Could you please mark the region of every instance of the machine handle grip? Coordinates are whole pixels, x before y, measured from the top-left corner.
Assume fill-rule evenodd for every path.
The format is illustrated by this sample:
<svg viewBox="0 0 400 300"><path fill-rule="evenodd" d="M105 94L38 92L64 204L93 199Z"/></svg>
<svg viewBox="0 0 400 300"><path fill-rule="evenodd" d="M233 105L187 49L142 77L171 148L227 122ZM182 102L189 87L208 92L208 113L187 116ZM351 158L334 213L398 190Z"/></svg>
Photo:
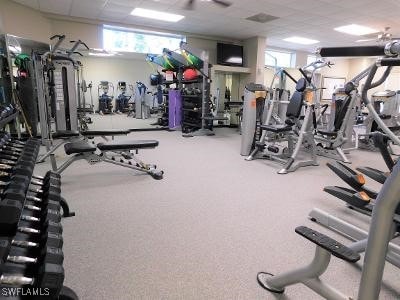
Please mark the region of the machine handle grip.
<svg viewBox="0 0 400 300"><path fill-rule="evenodd" d="M360 47L329 47L319 48L317 52L318 52L320 56L325 57L347 57L370 56L381 56L385 55L385 46L364 46Z"/></svg>
<svg viewBox="0 0 400 300"><path fill-rule="evenodd" d="M310 85L311 84L311 80L307 75L302 68L299 68L299 70L303 76L307 81Z"/></svg>
<svg viewBox="0 0 400 300"><path fill-rule="evenodd" d="M52 40L56 38L61 39L65 39L66 36L64 35L52 35L54 36L50 37L50 40Z"/></svg>
<svg viewBox="0 0 400 300"><path fill-rule="evenodd" d="M378 60L377 61L377 66L400 66L400 58L382 58Z"/></svg>

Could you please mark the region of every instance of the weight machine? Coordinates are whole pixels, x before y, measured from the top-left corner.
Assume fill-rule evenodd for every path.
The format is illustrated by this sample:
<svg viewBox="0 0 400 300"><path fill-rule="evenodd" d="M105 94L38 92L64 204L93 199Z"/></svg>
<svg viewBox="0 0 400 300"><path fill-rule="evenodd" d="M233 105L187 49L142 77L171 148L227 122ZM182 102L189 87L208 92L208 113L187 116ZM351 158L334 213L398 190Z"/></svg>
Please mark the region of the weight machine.
<svg viewBox="0 0 400 300"><path fill-rule="evenodd" d="M114 97L114 91L115 91L113 83L108 81L101 81L97 88L99 105L99 113L100 115L107 114L113 114L113 106L112 101ZM109 95L110 89L112 90L111 95ZM99 94L101 90L102 94Z"/></svg>

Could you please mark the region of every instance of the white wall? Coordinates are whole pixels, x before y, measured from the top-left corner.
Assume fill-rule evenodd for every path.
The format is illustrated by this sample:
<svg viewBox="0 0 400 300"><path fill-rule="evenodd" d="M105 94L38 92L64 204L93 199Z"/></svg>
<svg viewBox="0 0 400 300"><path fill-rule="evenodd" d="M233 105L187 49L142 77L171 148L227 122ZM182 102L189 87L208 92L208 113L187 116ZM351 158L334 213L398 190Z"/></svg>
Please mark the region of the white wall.
<svg viewBox="0 0 400 300"><path fill-rule="evenodd" d="M151 73L154 73L152 69L144 59L144 54L142 59L133 59L96 57L85 57L81 59L81 61L84 67L84 78L88 85L91 81L93 84L93 99L96 110L98 106L97 89L100 81L108 81L112 82L115 88L115 97L118 97L117 86L118 81L125 81L129 84L135 84L136 81L142 81L151 91L150 80L149 78ZM86 96L86 101L90 101L89 92Z"/></svg>
<svg viewBox="0 0 400 300"><path fill-rule="evenodd" d="M0 32L12 34L21 37L42 42L48 42L52 33L50 21L39 12L35 10L8 0L0 0Z"/></svg>
<svg viewBox="0 0 400 300"><path fill-rule="evenodd" d="M371 90L371 94L376 91L389 90L393 90L395 91L400 90L400 67L394 67L392 71L385 83L375 89ZM350 60L350 76L353 77L369 66L376 60L372 58L355 58ZM384 67L379 68L375 78L378 79L380 75L382 75L385 69ZM363 83L365 79L360 82Z"/></svg>
<svg viewBox="0 0 400 300"><path fill-rule="evenodd" d="M62 46L70 48L69 40L77 40L79 39L86 43L90 48L103 48L102 41L102 29L101 25L78 22L74 22L62 20L50 19L50 22L53 34L66 34L66 42Z"/></svg>

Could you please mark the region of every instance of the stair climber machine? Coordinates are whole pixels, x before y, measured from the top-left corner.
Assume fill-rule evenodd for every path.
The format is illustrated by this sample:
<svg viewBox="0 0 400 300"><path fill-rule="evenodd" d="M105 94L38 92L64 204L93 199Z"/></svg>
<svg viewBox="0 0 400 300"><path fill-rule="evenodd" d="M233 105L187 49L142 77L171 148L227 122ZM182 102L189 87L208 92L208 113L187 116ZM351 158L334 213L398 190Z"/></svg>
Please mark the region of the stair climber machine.
<svg viewBox="0 0 400 300"><path fill-rule="evenodd" d="M115 112L119 114L125 113L128 112L129 108L129 102L132 97L132 95L128 95L127 92L127 83L124 81L119 81L117 87L117 93L119 90L120 94L119 94L116 99Z"/></svg>
<svg viewBox="0 0 400 300"><path fill-rule="evenodd" d="M98 87L99 110L99 115L109 114L113 114L113 106L112 102L114 97L114 86L111 82L107 81L101 81ZM109 93L111 88L111 96ZM101 90L101 95L100 93Z"/></svg>
<svg viewBox="0 0 400 300"><path fill-rule="evenodd" d="M394 132L399 136L400 130L400 102L400 91L384 90L386 91L376 92L372 94L371 101L373 106L383 122ZM370 150L375 150L372 140L368 138L371 132L379 131L380 129L374 119L369 113L363 116L363 122L362 124L365 129L365 133L359 135L359 148Z"/></svg>
<svg viewBox="0 0 400 300"><path fill-rule="evenodd" d="M246 160L250 161L256 158L264 158L280 162L284 165L282 169L278 171L278 174L286 174L294 171L301 167L310 166L317 166L316 149L314 138L314 130L320 117L315 114L318 108L316 88L313 82L314 72L319 69L328 65L329 63L317 61L299 70L304 77L296 81L292 78L296 83L296 89L286 107L286 120L282 123L277 123L278 119L273 122L276 124L271 124L271 117L273 114L275 102L273 100L268 108L268 112L265 121L259 126L257 126L257 114L262 118L263 114L260 110L257 111L257 105L253 104L254 100L254 95L246 87L245 94L243 116L243 123L247 130L242 132L242 155L248 155ZM300 159L300 153L302 146L311 157L307 160ZM312 67L312 71L311 76L307 75L305 69ZM257 130L261 130L261 135L258 139L254 134ZM260 104L258 107L263 110L264 105ZM274 93L281 93L278 89ZM301 115L304 110L304 119ZM275 99L276 95L271 98Z"/></svg>
<svg viewBox="0 0 400 300"><path fill-rule="evenodd" d="M390 242L399 233L400 196L400 161L397 161L376 197L374 202L369 230L366 234L367 238L352 244L348 247L329 237L316 231L304 226L297 227L295 231L316 245L314 259L308 266L276 275L266 272L261 272L257 274L258 283L267 290L273 293L284 293L286 286L302 283L325 299L344 299L375 300L379 298L386 261L390 262L396 265L396 261L399 257ZM400 140L380 118L367 94L369 90L382 84L388 76L393 66L400 66L400 41L392 41L382 46L346 47L324 48L319 49L319 53L322 57L375 56L381 56L368 70L368 76L361 94L362 100L369 112L385 135L389 139L396 145L400 145ZM349 263L354 263L360 260L359 252L365 251L357 298L351 298L320 279L328 268L332 255ZM359 185L363 185L362 179L353 176L345 164L340 170L343 175L348 171L346 177ZM377 82L372 82L376 74L377 69L382 66L388 67ZM369 197L365 189L355 203L365 200ZM342 197L347 200L352 197Z"/></svg>

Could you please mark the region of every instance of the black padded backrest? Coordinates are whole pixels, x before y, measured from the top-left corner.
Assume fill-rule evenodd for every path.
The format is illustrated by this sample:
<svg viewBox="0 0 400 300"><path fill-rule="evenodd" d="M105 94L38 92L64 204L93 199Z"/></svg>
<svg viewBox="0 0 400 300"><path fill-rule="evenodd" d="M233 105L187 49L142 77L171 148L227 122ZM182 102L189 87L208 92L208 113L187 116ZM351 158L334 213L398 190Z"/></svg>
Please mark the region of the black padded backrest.
<svg viewBox="0 0 400 300"><path fill-rule="evenodd" d="M304 96L303 93L296 90L293 94L288 105L286 115L287 118L299 118L303 104L303 100Z"/></svg>
<svg viewBox="0 0 400 300"><path fill-rule="evenodd" d="M351 98L350 96L346 96L341 105L337 108L335 116L334 125L334 130L337 131L339 130L342 125L347 112L348 111L351 100Z"/></svg>
<svg viewBox="0 0 400 300"><path fill-rule="evenodd" d="M296 91L300 92L304 92L304 90L305 90L307 86L307 82L305 78L301 78L297 81L296 86Z"/></svg>

